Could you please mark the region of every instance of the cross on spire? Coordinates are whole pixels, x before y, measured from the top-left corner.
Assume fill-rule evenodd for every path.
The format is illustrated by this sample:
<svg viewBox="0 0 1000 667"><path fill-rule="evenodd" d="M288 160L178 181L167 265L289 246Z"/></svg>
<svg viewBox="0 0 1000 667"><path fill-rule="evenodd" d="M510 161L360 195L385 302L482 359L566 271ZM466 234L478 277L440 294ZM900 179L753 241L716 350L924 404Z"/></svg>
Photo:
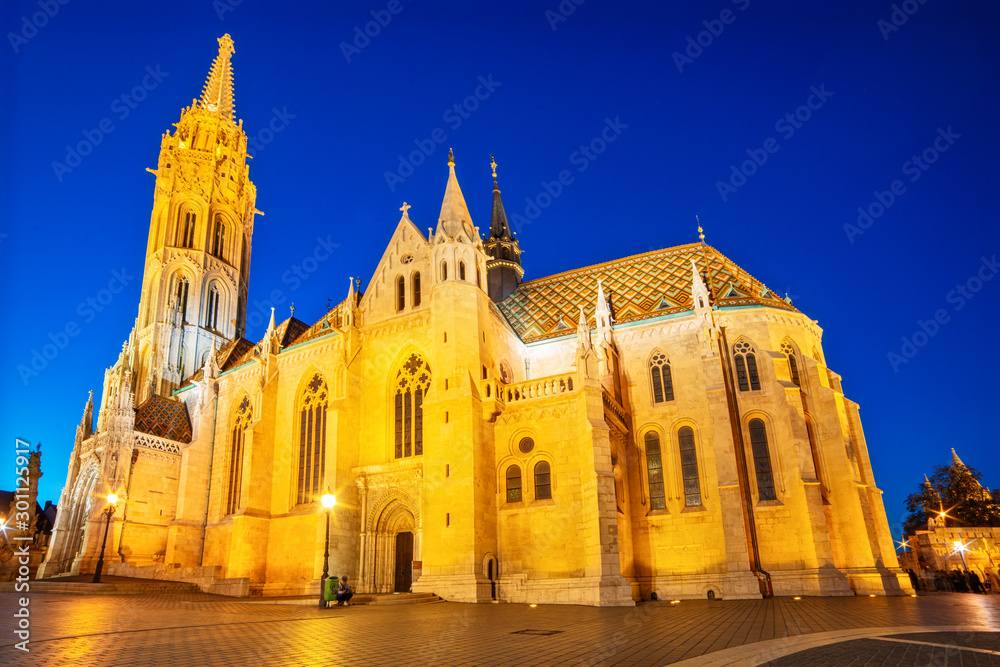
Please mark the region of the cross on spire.
<svg viewBox="0 0 1000 667"><path fill-rule="evenodd" d="M402 206L401 206L399 210L403 212L403 217L408 217L408 209L412 208L409 204L404 201Z"/></svg>

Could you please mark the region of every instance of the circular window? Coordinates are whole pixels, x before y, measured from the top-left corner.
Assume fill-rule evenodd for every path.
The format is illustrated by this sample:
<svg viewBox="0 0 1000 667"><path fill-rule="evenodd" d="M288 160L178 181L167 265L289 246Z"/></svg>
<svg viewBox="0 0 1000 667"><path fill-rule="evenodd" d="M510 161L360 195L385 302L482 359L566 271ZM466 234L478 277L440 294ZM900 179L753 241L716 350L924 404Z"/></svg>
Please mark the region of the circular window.
<svg viewBox="0 0 1000 667"><path fill-rule="evenodd" d="M412 262L414 258L412 254L407 254L400 258L401 263L405 265L406 264L408 264Z"/></svg>
<svg viewBox="0 0 1000 667"><path fill-rule="evenodd" d="M519 448L522 453L528 453L533 450L534 446L533 438L526 437L521 439L519 443Z"/></svg>

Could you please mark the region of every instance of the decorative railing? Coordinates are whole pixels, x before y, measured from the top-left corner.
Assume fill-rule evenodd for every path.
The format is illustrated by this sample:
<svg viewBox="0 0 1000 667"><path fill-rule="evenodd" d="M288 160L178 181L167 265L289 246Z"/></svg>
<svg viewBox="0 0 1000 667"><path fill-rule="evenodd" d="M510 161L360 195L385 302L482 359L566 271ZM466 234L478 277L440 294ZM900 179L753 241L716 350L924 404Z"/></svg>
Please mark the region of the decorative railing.
<svg viewBox="0 0 1000 667"><path fill-rule="evenodd" d="M612 393L606 389L602 389L602 398L605 409L610 412L623 424L627 424L626 413L624 409Z"/></svg>
<svg viewBox="0 0 1000 667"><path fill-rule="evenodd" d="M135 432L133 444L135 446L178 456L181 456L181 451L180 444L174 441L140 432Z"/></svg>
<svg viewBox="0 0 1000 667"><path fill-rule="evenodd" d="M480 380L480 398L493 399L501 403L505 402L506 390L508 386L500 380L492 379Z"/></svg>
<svg viewBox="0 0 1000 667"><path fill-rule="evenodd" d="M505 393L504 399L507 404L516 402L553 396L574 391L573 374L559 376L552 376L503 386Z"/></svg>

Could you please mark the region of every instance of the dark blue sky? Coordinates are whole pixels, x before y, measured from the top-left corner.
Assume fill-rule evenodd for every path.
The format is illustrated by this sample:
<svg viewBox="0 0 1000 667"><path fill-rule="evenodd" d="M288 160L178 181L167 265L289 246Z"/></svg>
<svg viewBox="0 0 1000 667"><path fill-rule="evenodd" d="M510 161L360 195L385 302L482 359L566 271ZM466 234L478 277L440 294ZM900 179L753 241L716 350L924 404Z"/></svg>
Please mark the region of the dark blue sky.
<svg viewBox="0 0 1000 667"><path fill-rule="evenodd" d="M935 464L948 462L951 446L999 487L998 358L983 335L996 330L1000 285L990 261L1000 250L995 199L998 177L997 4L909 0L894 19L891 2L764 3L757 0L621 4L588 0L557 21L560 3L407 2L347 2L316 9L318 3L233 1L98 3L50 1L59 11L45 18L37 2L4 2L0 120L7 131L0 171L0 255L5 283L0 436L12 449L15 436L45 443L41 499L58 499L74 434L89 388L100 394L104 369L114 361L136 315L151 203L160 136L200 91L221 35L229 31L235 41L235 110L252 136L282 115L250 165L259 207L250 279L251 305L281 290L280 316L294 300L298 318L311 322L346 294L347 276L370 277L406 201L419 227L434 226L445 184L447 147L455 149L458 174L476 224L487 226L491 200L490 153L495 153L507 213L536 216L520 233L527 279L697 239L694 215L699 214L709 242L820 323L828 364L843 376L844 392L859 403L874 469L894 529L903 517L902 500ZM340 247L297 287L287 273L313 252L318 237ZM374 13L392 18L357 52L343 53ZM434 152L401 181L386 183L418 143ZM528 207L564 169L574 178L543 210ZM100 143L69 172L65 148L99 135ZM599 154L578 152L599 136L609 119L621 134ZM51 340L66 345L34 375L21 372ZM861 206L877 215L860 234L844 232ZM105 294L117 270L126 277L125 291ZM119 99L145 83L131 109ZM250 338L260 338L264 320L251 318ZM86 300L111 297L98 313ZM918 322L941 321L924 337ZM888 354L911 355L893 369ZM733 165L753 174L742 180L731 173Z"/></svg>

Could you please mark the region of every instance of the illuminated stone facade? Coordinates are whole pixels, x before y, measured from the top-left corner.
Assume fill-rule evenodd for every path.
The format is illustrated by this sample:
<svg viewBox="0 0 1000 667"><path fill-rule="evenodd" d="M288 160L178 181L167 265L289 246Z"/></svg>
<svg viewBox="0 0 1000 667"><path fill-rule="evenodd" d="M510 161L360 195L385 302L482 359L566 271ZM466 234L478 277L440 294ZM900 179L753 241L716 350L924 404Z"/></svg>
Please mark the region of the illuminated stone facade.
<svg viewBox="0 0 1000 667"><path fill-rule="evenodd" d="M647 253L523 283L519 242L510 231L495 180L489 236L475 226L449 154L448 175L436 229L424 235L406 206L367 285L346 284L348 297L311 326L294 318L271 323L263 340L253 343L242 338L255 189L246 176L244 133L233 121L227 35L201 101L184 110L177 132L163 139L139 319L119 359L107 373L99 427L93 432L88 411L79 428L44 576L92 570L98 549L101 496L113 488L122 496L108 548L121 556L109 572L198 581L208 591L273 595L316 593L322 572L325 517L317 499L328 488L338 496L331 520L330 574L350 576L362 591L427 590L451 600L629 605L641 598L747 598L769 591L779 595L902 594L910 588L898 565L857 412L823 359L820 327L704 241ZM218 322L205 326L210 286L219 285ZM223 256L212 251L214 223L220 213L226 226ZM192 248L180 248L189 210L197 216ZM187 309L179 308L178 275L189 280Z"/></svg>

